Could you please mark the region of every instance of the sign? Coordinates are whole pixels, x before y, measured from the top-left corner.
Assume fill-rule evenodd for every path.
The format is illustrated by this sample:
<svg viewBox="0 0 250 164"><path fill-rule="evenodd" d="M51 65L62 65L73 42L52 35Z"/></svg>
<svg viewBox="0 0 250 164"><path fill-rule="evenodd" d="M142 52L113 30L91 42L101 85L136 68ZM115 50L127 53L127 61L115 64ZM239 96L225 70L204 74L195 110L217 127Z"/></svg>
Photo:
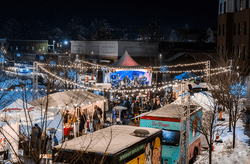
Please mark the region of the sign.
<svg viewBox="0 0 250 164"><path fill-rule="evenodd" d="M139 145L141 146L138 146L134 148L129 151L128 151L120 156L119 158L119 162L120 162L133 155L142 150L144 150L144 145Z"/></svg>
<svg viewBox="0 0 250 164"><path fill-rule="evenodd" d="M165 124L162 122L156 122L154 121L152 122L153 126L164 127L165 128L169 127L169 124Z"/></svg>

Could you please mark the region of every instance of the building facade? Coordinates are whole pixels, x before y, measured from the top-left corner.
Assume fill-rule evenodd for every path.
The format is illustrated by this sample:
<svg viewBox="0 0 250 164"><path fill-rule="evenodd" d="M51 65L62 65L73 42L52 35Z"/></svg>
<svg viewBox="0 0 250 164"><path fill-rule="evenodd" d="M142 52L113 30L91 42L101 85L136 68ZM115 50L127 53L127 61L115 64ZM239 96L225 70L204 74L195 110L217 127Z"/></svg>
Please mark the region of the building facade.
<svg viewBox="0 0 250 164"><path fill-rule="evenodd" d="M131 56L132 57L145 57L154 56L158 54L158 42L152 42L132 41L70 41L71 43L71 53L73 54L86 55L94 58L101 59L109 59L114 61L114 62L118 60L118 58L122 56L126 50Z"/></svg>
<svg viewBox="0 0 250 164"><path fill-rule="evenodd" d="M37 55L39 59L42 58L44 59L44 56L42 56L48 52L48 40L26 40L6 39L2 39L0 40L1 46L1 51L4 56L6 56L7 59L12 60L15 62L32 62L36 60L37 60Z"/></svg>
<svg viewBox="0 0 250 164"><path fill-rule="evenodd" d="M249 24L250 20L250 9L249 0L219 0L218 22L217 37L217 49L220 53L235 54L239 54L241 58L246 58L249 56L250 38L250 28Z"/></svg>

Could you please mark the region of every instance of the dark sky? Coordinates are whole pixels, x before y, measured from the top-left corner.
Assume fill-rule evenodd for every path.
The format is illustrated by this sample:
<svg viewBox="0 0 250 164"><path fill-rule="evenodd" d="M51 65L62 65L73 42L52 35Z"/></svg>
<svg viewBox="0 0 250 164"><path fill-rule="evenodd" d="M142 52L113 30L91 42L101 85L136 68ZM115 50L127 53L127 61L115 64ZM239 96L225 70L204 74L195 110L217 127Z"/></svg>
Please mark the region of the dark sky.
<svg viewBox="0 0 250 164"><path fill-rule="evenodd" d="M99 19L104 18L110 23L111 27L120 27L127 28L131 25L140 27L146 24L144 23L151 18L159 18L162 22L163 27L168 28L174 28L184 26L187 22L191 27L202 28L206 28L216 26L217 22L217 16L218 0L211 0L207 1L201 0L167 0L163 1L157 0L146 1L136 0L87 0L89 1L81 0L62 0L58 1L52 0L5 0L1 5L0 13L2 21L4 21L9 18L14 18L20 21L35 20L40 20L43 22L52 26L65 26L69 20L77 16L81 17L85 21L85 26L89 26L95 17Z"/></svg>

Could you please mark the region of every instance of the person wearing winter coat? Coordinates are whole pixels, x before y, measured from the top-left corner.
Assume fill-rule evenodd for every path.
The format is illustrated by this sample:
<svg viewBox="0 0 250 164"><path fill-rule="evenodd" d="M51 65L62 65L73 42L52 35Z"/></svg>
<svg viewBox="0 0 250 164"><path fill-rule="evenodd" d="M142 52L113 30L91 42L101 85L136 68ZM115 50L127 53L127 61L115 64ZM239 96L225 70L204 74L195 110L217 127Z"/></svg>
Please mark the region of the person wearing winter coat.
<svg viewBox="0 0 250 164"><path fill-rule="evenodd" d="M138 116L140 111L140 109L138 101L137 100L134 104L133 113L134 113L134 117ZM139 123L139 119L140 118L135 118L135 123L136 121L136 119L138 119L138 122L136 123Z"/></svg>
<svg viewBox="0 0 250 164"><path fill-rule="evenodd" d="M86 116L84 112L83 111L80 117L80 123L79 128L79 132L82 133L82 131L83 131L86 120Z"/></svg>
<svg viewBox="0 0 250 164"><path fill-rule="evenodd" d="M87 121L86 121L84 126L85 132L85 134L90 133L94 132L93 131L93 126L90 120L88 118Z"/></svg>
<svg viewBox="0 0 250 164"><path fill-rule="evenodd" d="M37 127L33 126L31 132L31 147L34 149L38 149L39 143L38 134L39 136L39 129L38 131Z"/></svg>
<svg viewBox="0 0 250 164"><path fill-rule="evenodd" d="M152 109L150 103L148 101L145 107L145 110L150 111Z"/></svg>
<svg viewBox="0 0 250 164"><path fill-rule="evenodd" d="M161 108L160 100L158 100L155 105L153 109L155 109L153 110L157 109Z"/></svg>

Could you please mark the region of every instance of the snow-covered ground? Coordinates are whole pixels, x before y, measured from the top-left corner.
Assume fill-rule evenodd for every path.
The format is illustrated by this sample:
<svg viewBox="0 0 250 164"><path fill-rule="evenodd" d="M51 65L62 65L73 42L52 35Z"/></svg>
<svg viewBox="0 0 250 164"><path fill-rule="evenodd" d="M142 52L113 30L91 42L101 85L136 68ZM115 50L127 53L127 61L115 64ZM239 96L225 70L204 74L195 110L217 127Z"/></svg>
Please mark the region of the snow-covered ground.
<svg viewBox="0 0 250 164"><path fill-rule="evenodd" d="M12 91L6 91L0 90L0 98L1 96L0 103L0 110L16 101L18 99L24 100L23 99L23 91L21 91L21 87L14 87L16 88ZM26 84L26 94L27 102L29 102L33 100L33 91L30 89L32 89L31 80L12 79L8 79L1 82L0 83L0 88L6 89L13 85L13 86L15 85ZM43 91L41 91L41 88L45 89L47 87L43 86L38 86L39 89L37 97L42 97L46 95L47 94Z"/></svg>
<svg viewBox="0 0 250 164"><path fill-rule="evenodd" d="M222 143L214 143L214 150L212 153L212 164L250 164L250 147L247 143L247 141L248 143L250 138L246 135L244 134L245 126L242 120L241 119L237 121L236 136L236 146L233 150L232 146L233 138L233 134L232 132L228 132L228 128L220 135L220 139L224 142ZM202 150L200 155L199 155L197 160L194 164L205 164L209 163L209 155L208 150ZM224 121L228 121L228 117L229 116L225 115L226 120Z"/></svg>

